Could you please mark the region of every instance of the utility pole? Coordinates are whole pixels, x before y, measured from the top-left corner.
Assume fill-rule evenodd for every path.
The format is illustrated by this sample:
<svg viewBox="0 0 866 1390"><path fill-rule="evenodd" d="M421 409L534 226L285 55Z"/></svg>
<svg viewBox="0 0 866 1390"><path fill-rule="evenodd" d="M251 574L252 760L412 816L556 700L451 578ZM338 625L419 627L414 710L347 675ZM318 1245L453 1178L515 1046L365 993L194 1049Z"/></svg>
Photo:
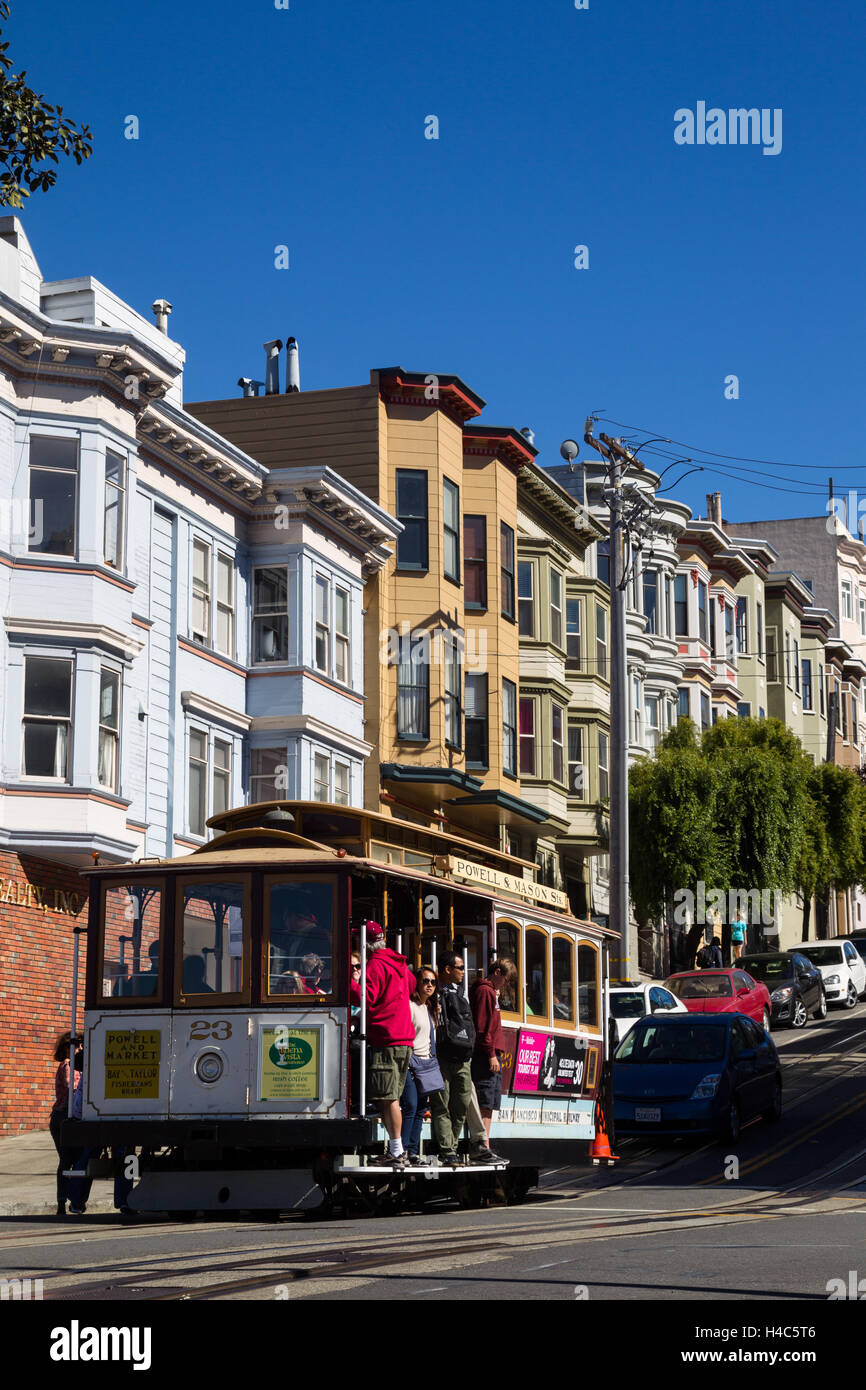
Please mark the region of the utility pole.
<svg viewBox="0 0 866 1390"><path fill-rule="evenodd" d="M628 752L629 735L625 589L628 560L624 511L623 479L626 468L632 466L643 472L643 465L619 442L602 433L598 440L593 437L593 420L590 416L585 423L584 441L605 459L609 467L610 567L611 644L610 671L611 755L610 776L610 924L619 934L619 950L612 960L611 980L629 984L632 975L629 909L629 853Z"/></svg>

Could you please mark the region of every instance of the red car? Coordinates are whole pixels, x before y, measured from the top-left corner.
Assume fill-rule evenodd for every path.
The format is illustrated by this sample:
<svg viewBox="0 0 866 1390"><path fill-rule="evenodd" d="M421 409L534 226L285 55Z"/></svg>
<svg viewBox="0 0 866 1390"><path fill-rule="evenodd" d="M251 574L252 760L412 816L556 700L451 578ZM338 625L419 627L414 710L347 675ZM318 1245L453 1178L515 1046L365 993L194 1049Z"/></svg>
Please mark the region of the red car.
<svg viewBox="0 0 866 1390"><path fill-rule="evenodd" d="M689 1012L702 1013L725 1012L746 1014L769 1033L772 1009L769 992L765 984L755 980L743 970L732 968L699 970L676 973L666 980L665 985L686 1007Z"/></svg>

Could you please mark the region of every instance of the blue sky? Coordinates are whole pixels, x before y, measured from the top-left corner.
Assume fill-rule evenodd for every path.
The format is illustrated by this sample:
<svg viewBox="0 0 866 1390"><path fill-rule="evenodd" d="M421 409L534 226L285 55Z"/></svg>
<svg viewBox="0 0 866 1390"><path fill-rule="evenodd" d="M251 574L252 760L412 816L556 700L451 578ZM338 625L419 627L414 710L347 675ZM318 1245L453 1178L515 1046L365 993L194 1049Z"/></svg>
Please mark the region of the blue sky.
<svg viewBox="0 0 866 1390"><path fill-rule="evenodd" d="M847 490L862 477L858 431L864 369L864 136L862 72L866 14L834 0L593 0L581 11L569 0L295 0L279 11L272 0L177 0L140 6L16 0L6 33L16 68L72 118L92 125L96 152L84 166L65 163L55 190L31 197L22 217L47 279L91 273L145 314L161 295L174 303L171 332L187 349L186 399L236 395L239 375L263 376L265 339L299 338L302 390L355 384L380 365L458 374L487 401L484 422L533 427L542 463L558 463L561 439L582 436L585 415L599 409L609 433L662 434L696 449L773 462L730 465L687 478L675 493L703 515L705 491L721 489L730 520L822 513L829 473ZM698 104L783 110L781 154L767 157L757 145L676 145L673 112ZM274 247L289 246L290 269L274 269ZM589 269L574 269L574 246L588 246ZM139 117L139 140L124 139L124 119ZM428 115L439 118L439 140L424 139ZM739 378L739 399L724 398L729 375Z"/></svg>

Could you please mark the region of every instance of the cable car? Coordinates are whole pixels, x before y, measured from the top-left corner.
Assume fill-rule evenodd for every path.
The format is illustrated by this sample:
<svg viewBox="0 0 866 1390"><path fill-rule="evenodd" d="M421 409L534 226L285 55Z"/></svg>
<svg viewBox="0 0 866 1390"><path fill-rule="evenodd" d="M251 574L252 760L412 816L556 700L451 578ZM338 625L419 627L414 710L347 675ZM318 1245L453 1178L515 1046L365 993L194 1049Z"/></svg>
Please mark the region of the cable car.
<svg viewBox="0 0 866 1390"><path fill-rule="evenodd" d="M65 1143L123 1155L135 1181L128 1203L137 1212L295 1211L378 1206L402 1197L455 1196L466 1204L523 1199L543 1167L574 1162L595 1134L595 1106L602 1072L608 929L572 916L565 895L534 880L534 866L471 840L361 809L315 802L270 802L241 807L210 818L215 838L187 856L92 869L85 988L82 1118L66 1121ZM495 955L510 957L517 969L517 985L499 998L507 1046L502 1061L503 1100L492 1122L490 1144L511 1165L504 1169L431 1167L392 1174L370 1164L387 1138L376 1113L366 1105L366 1017L349 999L350 959L354 948L365 962L367 920L383 924L387 942L418 969L451 947L465 955L467 988Z"/></svg>

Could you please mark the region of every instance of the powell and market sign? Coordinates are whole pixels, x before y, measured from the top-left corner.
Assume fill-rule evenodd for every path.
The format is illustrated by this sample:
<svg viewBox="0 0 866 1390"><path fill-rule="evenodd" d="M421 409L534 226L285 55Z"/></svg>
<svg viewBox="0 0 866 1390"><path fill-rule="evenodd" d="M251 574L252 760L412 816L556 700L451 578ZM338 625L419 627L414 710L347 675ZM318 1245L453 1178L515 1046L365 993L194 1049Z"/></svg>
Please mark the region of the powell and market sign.
<svg viewBox="0 0 866 1390"><path fill-rule="evenodd" d="M0 904L40 909L44 913L50 911L76 916L80 913L86 901L85 896L55 888L42 887L33 883L17 881L11 878L7 880L0 879Z"/></svg>
<svg viewBox="0 0 866 1390"><path fill-rule="evenodd" d="M508 892L520 897L545 905L565 910L569 910L569 902L566 894L558 890L527 880L515 875L493 869L456 856L448 856L448 871L452 877L464 882L486 886Z"/></svg>

